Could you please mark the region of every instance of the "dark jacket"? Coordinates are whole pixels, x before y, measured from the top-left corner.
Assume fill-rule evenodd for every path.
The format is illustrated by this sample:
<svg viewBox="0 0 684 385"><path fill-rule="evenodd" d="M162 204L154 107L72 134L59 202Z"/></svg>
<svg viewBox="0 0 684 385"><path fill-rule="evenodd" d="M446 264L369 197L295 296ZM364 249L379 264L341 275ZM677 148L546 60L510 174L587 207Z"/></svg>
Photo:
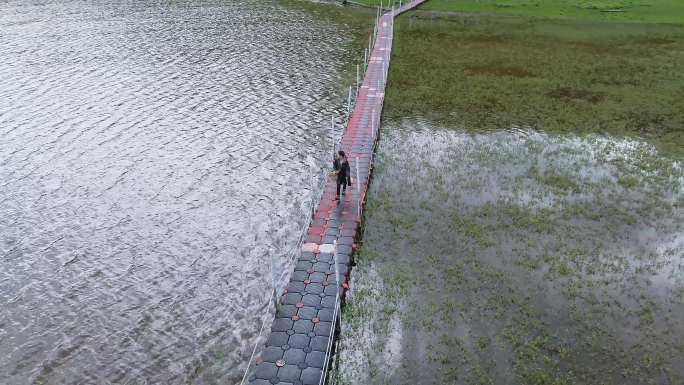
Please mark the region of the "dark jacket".
<svg viewBox="0 0 684 385"><path fill-rule="evenodd" d="M350 166L346 159L341 161L339 159L335 159L334 164L334 170L338 171L337 176L337 184L345 184L351 186Z"/></svg>

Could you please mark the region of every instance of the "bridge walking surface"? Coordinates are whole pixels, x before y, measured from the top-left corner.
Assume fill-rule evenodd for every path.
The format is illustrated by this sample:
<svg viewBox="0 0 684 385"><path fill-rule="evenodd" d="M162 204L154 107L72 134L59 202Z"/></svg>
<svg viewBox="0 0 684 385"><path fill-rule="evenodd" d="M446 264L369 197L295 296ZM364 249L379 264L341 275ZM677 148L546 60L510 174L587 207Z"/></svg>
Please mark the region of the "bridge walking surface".
<svg viewBox="0 0 684 385"><path fill-rule="evenodd" d="M324 383L335 336L335 327L338 319L340 301L348 287L347 281L356 240L359 234L362 208L364 203L371 173L373 156L384 102L384 93L391 55L393 34L393 21L396 16L417 6L427 0L414 0L381 15L378 21L374 44L371 52L363 82L358 91L356 102L341 140L340 147L347 155L354 184L339 201L335 201L336 189L336 177L329 177L307 233L305 242L290 280L282 295L265 347L256 359L256 368L249 378L251 385L316 385Z"/></svg>

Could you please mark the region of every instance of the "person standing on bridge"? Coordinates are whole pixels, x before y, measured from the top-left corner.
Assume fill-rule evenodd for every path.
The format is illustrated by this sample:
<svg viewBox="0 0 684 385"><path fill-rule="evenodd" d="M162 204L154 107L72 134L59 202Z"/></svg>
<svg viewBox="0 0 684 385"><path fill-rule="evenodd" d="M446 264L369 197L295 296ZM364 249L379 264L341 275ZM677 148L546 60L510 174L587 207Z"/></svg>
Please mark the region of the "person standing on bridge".
<svg viewBox="0 0 684 385"><path fill-rule="evenodd" d="M338 151L335 159L333 164L336 176L337 176L337 188L336 190L337 194L335 199L338 200L340 199L340 187L342 187L342 195L346 192L347 185L351 186L350 166L348 162L344 151Z"/></svg>

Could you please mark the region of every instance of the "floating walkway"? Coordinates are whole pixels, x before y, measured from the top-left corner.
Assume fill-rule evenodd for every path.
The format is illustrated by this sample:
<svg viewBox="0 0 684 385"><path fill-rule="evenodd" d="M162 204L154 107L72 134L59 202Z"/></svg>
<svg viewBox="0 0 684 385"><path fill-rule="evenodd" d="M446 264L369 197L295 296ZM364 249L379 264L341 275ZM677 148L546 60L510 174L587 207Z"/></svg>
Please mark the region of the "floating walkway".
<svg viewBox="0 0 684 385"><path fill-rule="evenodd" d="M396 16L417 6L427 0L414 0L381 15L378 20L374 46L370 54L364 80L358 91L356 102L341 140L340 147L347 155L353 180L353 184L339 202L335 200L336 178L329 176L319 204L314 214L299 258L289 283L283 293L265 347L256 358L256 368L249 373L249 385L324 385L332 352L336 326L339 319L340 302L348 286L347 281L360 227L361 211L365 201L379 125L384 103L384 93L391 55L393 34L393 21Z"/></svg>

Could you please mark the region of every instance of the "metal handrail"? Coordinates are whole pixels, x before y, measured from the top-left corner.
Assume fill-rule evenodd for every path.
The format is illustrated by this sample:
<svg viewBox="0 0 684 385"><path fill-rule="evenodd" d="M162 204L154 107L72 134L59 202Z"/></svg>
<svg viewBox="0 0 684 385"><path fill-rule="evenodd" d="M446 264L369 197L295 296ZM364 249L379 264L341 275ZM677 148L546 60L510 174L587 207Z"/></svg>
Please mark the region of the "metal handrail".
<svg viewBox="0 0 684 385"><path fill-rule="evenodd" d="M323 385L327 380L328 369L332 353L332 346L335 335L335 329L341 321L341 296L342 286L340 282L340 276L337 249L338 234L334 241L333 254L337 287L332 321L328 338L326 354L323 370L319 385ZM378 9L373 32L369 39L369 45L364 54L364 78L376 43L379 25L384 9L381 5ZM356 91L353 103L352 98L351 85L347 103L347 123L348 125L353 110L352 105L356 105L358 97L358 91L361 86L359 65L357 63L356 74ZM391 16L390 27L391 32L390 41L393 40L394 18L404 11L405 4L399 0L399 6L395 9L396 1L393 1L389 12ZM357 214L360 222L363 212L359 179L359 158L356 156L357 202ZM373 145L376 145L380 127L380 116L375 124L377 110L373 107L371 118L371 130L375 139ZM319 193L317 197L312 196L310 211L310 216L314 217L316 204L320 200L327 182L327 177L319 185ZM262 334L265 326L264 319L245 373L240 384L243 385L252 364L258 345L258 341ZM289 255L288 261L292 259L295 252L300 249L309 226L308 223L303 229L298 242ZM382 66L382 86L386 86L389 69L389 61ZM334 137L334 117L331 117L331 137L333 142L339 144L340 138L336 141ZM277 295L275 285L273 282L273 290L268 302L275 301L277 306ZM371 151L371 163L374 158L374 151ZM380 80L378 80L378 91L380 88ZM312 173L312 192L314 186ZM332 146L335 151L336 145Z"/></svg>
<svg viewBox="0 0 684 385"><path fill-rule="evenodd" d="M323 385L327 382L328 368L330 364L332 353L332 346L338 321L341 325L340 301L342 288L339 281L340 280L337 255L337 239L339 239L339 232L337 238L334 242L333 256L334 256L336 280L337 285L335 305L333 313L333 319L331 324L326 353L322 375L318 385ZM358 194L357 207L358 219L361 220L363 212L359 179L359 158L356 156L357 196ZM374 139L374 147L376 144L380 126L380 116L377 117L378 121L376 125L376 108L373 108L371 115L371 129ZM393 35L394 27L394 17L396 17L397 13L402 11L402 1L396 11L392 3L391 12L392 19L390 27ZM383 66L383 86L386 86L387 78L389 71L389 62ZM380 15L376 19L376 26L374 30L374 37L376 36ZM366 58L370 61L372 50L369 50ZM371 163L373 159L375 151L371 151ZM373 39L373 49L375 44L375 39Z"/></svg>
<svg viewBox="0 0 684 385"><path fill-rule="evenodd" d="M239 385L243 385L252 366L257 349L259 345L259 340L263 333L266 322L264 318L259 332L255 340L254 347L241 381ZM287 262L291 261L296 252L301 249L301 247L305 238L305 234L309 227L309 222L303 228L297 243L290 251L287 255ZM313 192L314 185L313 180L313 170L312 173L312 194L310 207L309 211L313 217L316 205L323 193L323 189L321 185L325 186L325 181L319 184L318 189L319 193L315 196ZM277 308L278 303L277 294L277 288L272 280L272 292L270 297L268 303L274 302ZM271 266L271 273L273 277L273 269Z"/></svg>

